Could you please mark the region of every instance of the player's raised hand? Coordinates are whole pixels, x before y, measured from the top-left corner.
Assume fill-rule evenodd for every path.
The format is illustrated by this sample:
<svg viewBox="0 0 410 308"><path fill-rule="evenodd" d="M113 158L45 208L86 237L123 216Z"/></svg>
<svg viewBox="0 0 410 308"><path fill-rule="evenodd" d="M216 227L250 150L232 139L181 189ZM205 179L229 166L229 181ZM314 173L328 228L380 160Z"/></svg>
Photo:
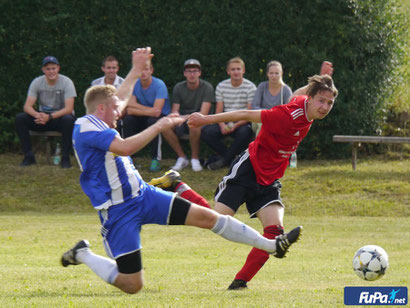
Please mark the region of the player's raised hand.
<svg viewBox="0 0 410 308"><path fill-rule="evenodd" d="M320 75L323 75L328 74L326 75L332 76L333 72L333 65L332 63L327 61L323 61L321 67L320 71Z"/></svg>
<svg viewBox="0 0 410 308"><path fill-rule="evenodd" d="M150 46L145 48L139 48L133 51L132 52L132 67L125 79L121 85L118 89L116 95L119 99L120 103L119 108L122 114L125 109L129 101L135 84L137 80L141 75L148 61L150 61L153 56Z"/></svg>
<svg viewBox="0 0 410 308"><path fill-rule="evenodd" d="M154 55L151 52L151 47L147 47L145 48L138 48L132 52L132 63L133 69L137 70L138 73L142 73L143 70L147 64L147 62L151 60Z"/></svg>

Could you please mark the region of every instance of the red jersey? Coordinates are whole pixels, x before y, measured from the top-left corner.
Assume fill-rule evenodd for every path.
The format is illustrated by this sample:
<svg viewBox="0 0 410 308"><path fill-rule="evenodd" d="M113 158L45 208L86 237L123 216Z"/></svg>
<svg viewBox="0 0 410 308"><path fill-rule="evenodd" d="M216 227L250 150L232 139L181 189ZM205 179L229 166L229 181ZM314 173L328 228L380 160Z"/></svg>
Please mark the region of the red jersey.
<svg viewBox="0 0 410 308"><path fill-rule="evenodd" d="M287 104L276 106L268 110L261 110L261 118L262 126L257 138L248 146L251 162L256 175L256 179L258 183L265 186L270 185L277 179L282 177L289 163L289 159L291 155L297 148L300 143L307 134L313 122L308 120L306 110L307 96L296 96L292 101Z"/></svg>

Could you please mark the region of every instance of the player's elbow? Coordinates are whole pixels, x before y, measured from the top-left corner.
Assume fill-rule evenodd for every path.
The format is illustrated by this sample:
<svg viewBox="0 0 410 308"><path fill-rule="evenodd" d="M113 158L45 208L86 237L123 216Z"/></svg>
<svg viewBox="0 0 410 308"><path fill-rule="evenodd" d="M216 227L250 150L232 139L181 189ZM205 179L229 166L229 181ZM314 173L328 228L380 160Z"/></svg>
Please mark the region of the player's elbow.
<svg viewBox="0 0 410 308"><path fill-rule="evenodd" d="M130 146L126 145L120 149L117 150L119 151L113 152L117 155L122 156L129 156L133 154L134 154L135 150Z"/></svg>
<svg viewBox="0 0 410 308"><path fill-rule="evenodd" d="M136 151L129 142L126 141L128 140L118 139L120 138L115 138L113 142L112 142L110 146L109 151L116 155L121 156L129 156L133 154Z"/></svg>

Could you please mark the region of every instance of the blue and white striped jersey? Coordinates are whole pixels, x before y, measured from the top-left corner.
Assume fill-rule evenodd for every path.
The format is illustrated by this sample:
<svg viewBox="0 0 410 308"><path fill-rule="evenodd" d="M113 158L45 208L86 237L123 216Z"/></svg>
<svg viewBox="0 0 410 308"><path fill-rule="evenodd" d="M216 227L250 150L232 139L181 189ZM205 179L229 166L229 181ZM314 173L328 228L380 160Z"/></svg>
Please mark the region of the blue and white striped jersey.
<svg viewBox="0 0 410 308"><path fill-rule="evenodd" d="M106 209L111 206L125 202L137 196L143 181L138 171L136 170L130 157L118 156L109 151L110 144L118 133L116 130L109 128L107 124L93 115L87 115L76 120L73 132L73 143L75 154L80 166L82 173L80 177L80 183L83 190L90 199L93 206L97 209Z"/></svg>

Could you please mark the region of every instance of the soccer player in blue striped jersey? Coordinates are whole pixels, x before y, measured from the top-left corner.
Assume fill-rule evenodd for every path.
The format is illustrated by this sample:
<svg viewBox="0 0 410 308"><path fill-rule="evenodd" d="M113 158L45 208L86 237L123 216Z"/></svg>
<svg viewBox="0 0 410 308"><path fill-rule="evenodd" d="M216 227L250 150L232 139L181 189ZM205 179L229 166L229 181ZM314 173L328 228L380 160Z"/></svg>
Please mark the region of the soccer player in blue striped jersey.
<svg viewBox="0 0 410 308"><path fill-rule="evenodd" d="M190 202L171 192L165 191L145 183L133 165L130 155L140 150L161 132L183 123L185 119L175 114L161 118L154 124L138 134L122 139L115 129L117 121L122 111L126 106L134 85L148 61L152 58L151 49L148 47L135 50L132 54L132 68L124 81L117 91L112 85L93 86L87 90L84 99L87 111L87 115L77 120L73 133L73 143L76 156L82 172L80 179L81 186L99 215L102 226L101 233L108 258L97 255L93 253L87 240L81 240L74 247L63 254L61 260L62 266L85 264L104 280L127 293L137 293L143 286L143 276L141 256L140 230L143 224L175 225L188 225L208 229L228 240L245 244L264 250L270 253L284 255L289 245L297 239L301 230L292 231L280 239L272 240L263 237L255 230L235 219Z"/></svg>

